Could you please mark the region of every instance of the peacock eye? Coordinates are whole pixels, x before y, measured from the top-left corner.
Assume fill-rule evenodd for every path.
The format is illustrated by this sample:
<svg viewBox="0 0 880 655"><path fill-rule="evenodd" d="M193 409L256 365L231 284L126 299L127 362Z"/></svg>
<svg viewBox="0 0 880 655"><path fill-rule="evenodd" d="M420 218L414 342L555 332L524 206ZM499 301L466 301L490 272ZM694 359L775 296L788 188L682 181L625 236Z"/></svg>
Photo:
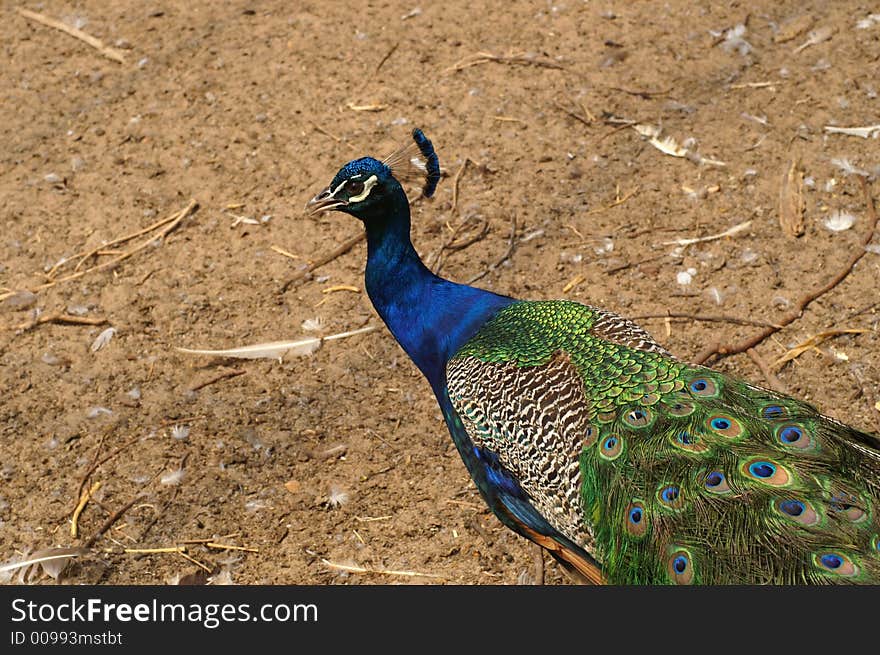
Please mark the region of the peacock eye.
<svg viewBox="0 0 880 655"><path fill-rule="evenodd" d="M357 196L361 194L364 190L364 182L357 180L351 180L346 183L346 191L350 197Z"/></svg>

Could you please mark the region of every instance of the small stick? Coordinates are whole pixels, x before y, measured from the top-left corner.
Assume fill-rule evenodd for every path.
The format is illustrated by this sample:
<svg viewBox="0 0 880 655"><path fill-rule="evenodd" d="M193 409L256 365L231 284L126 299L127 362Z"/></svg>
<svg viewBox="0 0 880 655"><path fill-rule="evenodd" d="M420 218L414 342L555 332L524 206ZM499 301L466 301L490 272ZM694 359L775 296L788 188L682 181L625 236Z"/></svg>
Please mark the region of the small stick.
<svg viewBox="0 0 880 655"><path fill-rule="evenodd" d="M348 291L358 293L362 292L359 288L351 285L335 285L322 289L322 294L327 294L335 292L344 291Z"/></svg>
<svg viewBox="0 0 880 655"><path fill-rule="evenodd" d="M113 450L107 455L99 460L97 457L104 440L106 432L102 437L96 449L95 458L93 463L82 477L79 488L79 494L82 495L87 481L94 472L102 465L135 443L139 442L139 438L134 438Z"/></svg>
<svg viewBox="0 0 880 655"><path fill-rule="evenodd" d="M166 427L172 425L190 423L206 418L208 416L203 414L204 415L194 415L192 416L174 419L165 419L160 422L160 427Z"/></svg>
<svg viewBox="0 0 880 655"><path fill-rule="evenodd" d="M669 255L667 253L664 253L634 262L630 262L606 269L606 274L610 275L623 270L663 258Z"/></svg>
<svg viewBox="0 0 880 655"><path fill-rule="evenodd" d="M214 540L213 538L197 538L193 539L186 539L181 542L187 544L199 544L203 545L210 542Z"/></svg>
<svg viewBox="0 0 880 655"><path fill-rule="evenodd" d="M340 444L323 451L319 451L306 448L305 447L303 452L313 459L320 460L324 460L343 455L347 452L348 446L344 444Z"/></svg>
<svg viewBox="0 0 880 655"><path fill-rule="evenodd" d="M572 289L576 287L586 279L582 274L577 274L563 287L562 292L563 294L568 293Z"/></svg>
<svg viewBox="0 0 880 655"><path fill-rule="evenodd" d="M107 323L108 319L101 317L83 317L72 315L62 312L58 312L40 317L36 320L10 327L11 329L20 330L31 329L37 326L49 323L76 325L101 325Z"/></svg>
<svg viewBox="0 0 880 655"><path fill-rule="evenodd" d="M438 274L443 263L442 259L444 251L457 251L462 250L482 240L487 235L489 228L489 224L487 219L481 219L481 230L474 235L456 244L455 240L461 230L469 221L465 220L456 227L447 241L442 244L436 253L432 269L435 274Z"/></svg>
<svg viewBox="0 0 880 655"><path fill-rule="evenodd" d="M101 254L102 250L114 245L126 242L150 232L174 221L178 216L180 212L178 211L169 216L159 220L148 226L142 229L100 245L89 251L73 256L81 259L74 268L74 271L78 271L83 263L92 256ZM54 273L55 267L47 273L50 277ZM73 258L68 258L68 261Z"/></svg>
<svg viewBox="0 0 880 655"><path fill-rule="evenodd" d="M777 325L768 327L751 337L736 344L715 344L701 352L694 363L703 364L713 356L717 360L721 358L745 352L759 344L767 338L800 318L805 310L812 302L838 285L847 277L857 263L867 252L864 247L869 244L873 237L878 220L873 198L865 178L858 177L864 196L868 212L869 224L864 238L856 251L841 269L830 281L808 293L797 301L794 310L780 320Z"/></svg>
<svg viewBox="0 0 880 655"><path fill-rule="evenodd" d="M258 553L260 552L259 549L250 547L241 546L219 543L211 541L205 543L205 547L223 550L235 550L247 552Z"/></svg>
<svg viewBox="0 0 880 655"><path fill-rule="evenodd" d="M182 550L177 551L181 556L193 563L208 573L212 573L213 569L209 567L193 557L188 554Z"/></svg>
<svg viewBox="0 0 880 655"><path fill-rule="evenodd" d="M357 105L352 102L348 102L346 106L353 111L360 112L377 112L382 111L388 107L388 105L379 103L374 103L363 105Z"/></svg>
<svg viewBox="0 0 880 655"><path fill-rule="evenodd" d="M573 232L579 237L580 241L578 245L587 241L587 237L584 236L575 226L567 223L564 227L565 227ZM601 238L599 237L593 237L596 238Z"/></svg>
<svg viewBox="0 0 880 655"><path fill-rule="evenodd" d="M589 127L591 127L595 117L591 120L565 107L559 103L554 101L555 107L572 118L580 122Z"/></svg>
<svg viewBox="0 0 880 655"><path fill-rule="evenodd" d="M84 545L86 548L90 548L118 519L134 505L141 496L141 492L139 489L138 493L121 507L112 513L98 531L87 540Z"/></svg>
<svg viewBox="0 0 880 655"><path fill-rule="evenodd" d="M609 205L591 210L583 214L584 216L599 213L607 210L622 204L635 195L639 191L639 187L637 185L634 189L623 196L617 199Z"/></svg>
<svg viewBox="0 0 880 655"><path fill-rule="evenodd" d="M445 502L450 504L454 504L476 510L483 510L484 506L474 503L466 501L461 501L453 499L446 499Z"/></svg>
<svg viewBox="0 0 880 655"><path fill-rule="evenodd" d="M141 286L148 279L154 274L156 273L158 269L153 269L149 271L136 282L136 286Z"/></svg>
<svg viewBox="0 0 880 655"><path fill-rule="evenodd" d="M121 51L106 45L100 40L95 37L65 23L22 8L16 8L17 12L26 18L42 24L49 27L62 31L84 42L97 50L106 57L119 63L126 63Z"/></svg>
<svg viewBox="0 0 880 655"><path fill-rule="evenodd" d="M171 496L158 511L154 511L153 516L144 527L135 541L138 542L142 542L146 536L176 498L180 490L180 487L175 487Z"/></svg>
<svg viewBox="0 0 880 655"><path fill-rule="evenodd" d="M745 229L753 222L749 220L736 225L723 232L717 234L704 237L695 238L679 239L664 242L660 245L674 245L683 246L715 240L734 235L735 234Z"/></svg>
<svg viewBox="0 0 880 655"><path fill-rule="evenodd" d="M50 316L41 318L37 323L51 322L60 324L83 325L89 325L93 326L100 325L110 322L104 317L83 317L72 315L65 313L59 313Z"/></svg>
<svg viewBox="0 0 880 655"><path fill-rule="evenodd" d="M104 431L101 436L97 445L92 459L92 463L87 471L81 478L77 493L77 499L81 498L85 491L86 485L92 473L97 469L100 452L106 437L112 429L112 427Z"/></svg>
<svg viewBox="0 0 880 655"><path fill-rule="evenodd" d="M91 497L101 486L101 482L97 481L86 491L82 494L78 503L72 515L70 532L72 538L77 538L78 534L78 519Z"/></svg>
<svg viewBox="0 0 880 655"><path fill-rule="evenodd" d="M855 311L847 316L845 320L848 320L865 313L880 305L880 301L875 301L861 309Z"/></svg>
<svg viewBox="0 0 880 655"><path fill-rule="evenodd" d="M727 316L719 315L695 315L686 313L666 312L667 313L647 314L628 316L632 320L668 318L688 319L703 322L718 322L731 323L741 325L763 327L776 327L778 326L766 322Z"/></svg>
<svg viewBox="0 0 880 655"><path fill-rule="evenodd" d="M246 374L248 370L242 369L234 369L222 372L190 388L191 391L196 391L215 383L231 378Z"/></svg>
<svg viewBox="0 0 880 655"><path fill-rule="evenodd" d="M342 564L335 563L321 557L321 562L328 567L334 569L352 573L373 574L380 574L396 576L418 577L443 578L443 576L435 574L412 571L398 570L374 569L359 566Z"/></svg>
<svg viewBox="0 0 880 655"><path fill-rule="evenodd" d="M636 121L625 120L622 124L620 124L615 128L602 136L596 141L597 144L616 133L624 130L630 127L636 123ZM614 122L609 124L615 124Z"/></svg>
<svg viewBox="0 0 880 655"><path fill-rule="evenodd" d="M371 77L374 77L400 46L400 42L396 42L391 48L383 57L378 64L374 70Z"/></svg>
<svg viewBox="0 0 880 655"><path fill-rule="evenodd" d="M789 361L795 359L808 350L818 350L817 346L831 338L847 334L860 334L870 332L868 329L857 328L853 329L834 329L822 332L811 337L804 342L787 351L787 352L773 363L774 367L779 367Z"/></svg>
<svg viewBox="0 0 880 655"><path fill-rule="evenodd" d="M765 88L777 85L782 83L782 81L767 81L763 82L755 82L736 84L730 86L729 89L759 88Z"/></svg>
<svg viewBox="0 0 880 655"><path fill-rule="evenodd" d="M548 58L530 56L526 54L496 55L488 52L479 52L466 57L444 71L451 72L459 71L474 66L491 62L514 65L530 65L563 70L564 66L555 61Z"/></svg>
<svg viewBox="0 0 880 655"><path fill-rule="evenodd" d="M38 291L52 287L58 284L78 278L89 273L107 269L115 266L145 248L158 239L164 238L168 234L187 216L199 206L195 200L191 200L189 204L182 210L176 214L160 232L156 236L146 240L120 255L107 262L95 266L89 269L85 270L76 271L64 277L39 286L34 291Z"/></svg>
<svg viewBox="0 0 880 655"><path fill-rule="evenodd" d="M331 252L323 256L305 268L297 272L281 286L280 292L284 293L295 283L306 277L319 267L323 266L348 252L352 247L366 239L366 233L362 232L347 240Z"/></svg>
<svg viewBox="0 0 880 655"><path fill-rule="evenodd" d="M373 517L365 517L355 516L354 518L359 522L365 523L368 522L373 522L387 520L393 518L390 514L385 516Z"/></svg>
<svg viewBox="0 0 880 655"><path fill-rule="evenodd" d="M454 213L457 206L459 183L462 176L468 164L472 160L467 156L464 161L458 169L453 178L452 189L452 203L450 213Z"/></svg>
<svg viewBox="0 0 880 655"><path fill-rule="evenodd" d="M788 390L771 370L764 360L758 354L753 348L748 348L746 353L758 367L768 383L770 389L779 393L788 394Z"/></svg>
<svg viewBox="0 0 880 655"><path fill-rule="evenodd" d="M142 229L124 236L120 237L96 247L89 251L82 252L63 259L54 265L45 275L51 279L55 274L58 269L74 259L78 258L80 259L73 271L78 271L82 263L92 256L101 252L101 250L110 246L126 242L141 235L146 234L175 220L179 216L180 212L178 211L165 218L161 219Z"/></svg>
<svg viewBox="0 0 880 655"><path fill-rule="evenodd" d="M631 90L624 88L612 86L607 86L605 88L641 98L641 99L648 100L655 96L659 96L668 95L672 88L661 91L651 92L653 91L643 91Z"/></svg>
<svg viewBox="0 0 880 655"><path fill-rule="evenodd" d="M186 546L175 546L171 547L149 548L126 548L122 551L126 554L152 554L175 553L180 553L186 550Z"/></svg>
<svg viewBox="0 0 880 655"><path fill-rule="evenodd" d="M331 133L317 125L313 123L312 126L315 130L331 138L337 142L342 142L341 138Z"/></svg>
<svg viewBox="0 0 880 655"><path fill-rule="evenodd" d="M512 214L511 221L511 228L508 247L505 253L494 263L490 265L487 269L468 280L465 284L471 284L484 277L489 273L495 270L511 257L516 247L516 234L518 227L516 214Z"/></svg>
<svg viewBox="0 0 880 655"><path fill-rule="evenodd" d="M292 253L277 246L273 245L269 248L277 253L289 258L294 259L299 259L299 256Z"/></svg>
<svg viewBox="0 0 880 655"><path fill-rule="evenodd" d="M164 464L141 486L133 497L121 507L112 513L98 531L95 533L84 543L84 547L89 548L108 530L112 527L114 523L130 509L142 496L144 490L149 485L161 474L164 469ZM188 454L182 458L185 460Z"/></svg>

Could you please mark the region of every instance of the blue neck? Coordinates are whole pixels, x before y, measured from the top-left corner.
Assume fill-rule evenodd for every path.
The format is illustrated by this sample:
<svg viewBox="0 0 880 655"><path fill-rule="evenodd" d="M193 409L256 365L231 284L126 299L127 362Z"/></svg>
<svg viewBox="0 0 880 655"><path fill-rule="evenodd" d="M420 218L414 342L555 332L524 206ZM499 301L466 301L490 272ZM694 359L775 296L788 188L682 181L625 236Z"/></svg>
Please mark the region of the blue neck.
<svg viewBox="0 0 880 655"><path fill-rule="evenodd" d="M432 385L436 394L446 387L445 366L451 356L498 310L514 301L510 298L472 287L451 282L434 275L420 260L410 240L410 207L402 188L389 194L390 205L384 202L383 212L362 217L367 231L368 256L365 276L367 292L374 306L396 339Z"/></svg>

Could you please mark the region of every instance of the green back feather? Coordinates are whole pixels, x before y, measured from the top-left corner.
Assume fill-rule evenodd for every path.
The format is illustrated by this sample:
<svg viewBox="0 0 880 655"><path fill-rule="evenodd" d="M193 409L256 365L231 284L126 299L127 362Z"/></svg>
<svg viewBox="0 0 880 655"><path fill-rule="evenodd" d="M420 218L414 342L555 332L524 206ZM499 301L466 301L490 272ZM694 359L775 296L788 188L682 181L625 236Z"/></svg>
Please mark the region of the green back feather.
<svg viewBox="0 0 880 655"><path fill-rule="evenodd" d="M448 367L450 396L473 436L495 451L515 475L521 472L537 507L550 508L570 491L537 482L530 489L535 459L555 457L553 467L564 464L557 453L542 453L541 448L553 443L552 434L570 434L574 413L585 417L576 427L583 440L570 456L578 458L579 474L561 480L576 480L581 524L565 535L582 544L601 564L609 583L710 583L714 584L880 582L878 501L880 497L880 455L877 438L827 418L805 403L675 359L636 326L614 315L576 302L518 302L500 311L455 356ZM556 402L560 375L565 373L580 402L539 421L522 400L500 389L498 380L517 380L520 397L531 388L520 381L531 376L538 404ZM552 372L555 392L544 391L539 382ZM551 364L562 356L571 365L567 370Z"/></svg>

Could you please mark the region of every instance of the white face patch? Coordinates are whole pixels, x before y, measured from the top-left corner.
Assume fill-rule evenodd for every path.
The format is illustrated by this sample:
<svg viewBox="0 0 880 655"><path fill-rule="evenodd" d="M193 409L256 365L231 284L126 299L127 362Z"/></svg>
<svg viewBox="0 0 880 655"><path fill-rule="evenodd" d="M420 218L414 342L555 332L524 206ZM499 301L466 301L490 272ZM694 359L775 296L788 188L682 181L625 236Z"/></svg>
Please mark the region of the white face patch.
<svg viewBox="0 0 880 655"><path fill-rule="evenodd" d="M362 192L357 196L350 197L349 200L350 203L354 202L358 202L362 201L367 198L373 187L377 184L378 180L376 175L371 175L368 179L364 181L364 188Z"/></svg>
<svg viewBox="0 0 880 655"><path fill-rule="evenodd" d="M343 182L338 185L336 189L335 189L329 194L330 196L335 198L336 194L343 188L348 181L349 180L344 180Z"/></svg>

